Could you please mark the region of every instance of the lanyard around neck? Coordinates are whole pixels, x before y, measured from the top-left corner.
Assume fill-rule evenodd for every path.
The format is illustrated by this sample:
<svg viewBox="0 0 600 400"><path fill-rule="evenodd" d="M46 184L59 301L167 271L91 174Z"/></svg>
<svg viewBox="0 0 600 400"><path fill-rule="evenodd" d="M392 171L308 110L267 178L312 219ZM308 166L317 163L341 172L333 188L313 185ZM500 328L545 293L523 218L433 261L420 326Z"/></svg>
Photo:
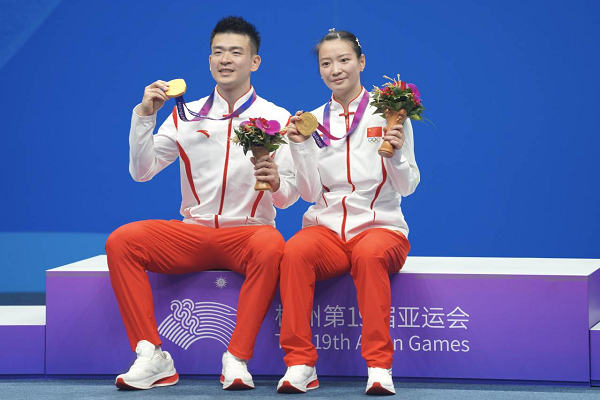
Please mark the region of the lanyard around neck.
<svg viewBox="0 0 600 400"><path fill-rule="evenodd" d="M369 92L365 91L361 99L351 125L349 129L343 137L337 137L333 136L330 131L330 116L332 100L330 100L324 108L323 119L323 125L319 124L317 129L323 134L323 139L315 132L313 133L313 137L319 148L322 148L330 145L330 140L340 140L345 138L350 135L355 131L363 117L369 102Z"/></svg>
<svg viewBox="0 0 600 400"><path fill-rule="evenodd" d="M189 122L194 121L200 121L205 119L214 120L224 120L239 116L253 104L257 97L256 91L254 91L251 97L247 100L238 108L231 113L221 118L212 118L207 116L214 102L215 89L211 94L198 113L189 110L182 96L176 97L176 104L178 113L181 120ZM190 120L187 117L185 113L184 107L194 118Z"/></svg>

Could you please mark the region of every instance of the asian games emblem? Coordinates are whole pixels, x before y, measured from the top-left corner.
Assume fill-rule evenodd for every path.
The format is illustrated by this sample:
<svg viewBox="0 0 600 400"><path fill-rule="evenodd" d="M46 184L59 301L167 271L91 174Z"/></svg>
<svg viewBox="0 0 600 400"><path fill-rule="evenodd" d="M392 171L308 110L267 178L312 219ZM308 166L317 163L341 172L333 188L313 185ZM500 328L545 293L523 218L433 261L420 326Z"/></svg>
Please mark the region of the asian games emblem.
<svg viewBox="0 0 600 400"><path fill-rule="evenodd" d="M167 316L158 327L159 334L176 345L186 350L195 342L202 339L212 339L218 341L227 348L236 323L237 310L234 308L225 304L217 302L195 302L190 299L173 300L170 306L171 314ZM220 275L215 282L216 286L221 289L225 287L227 283L226 279Z"/></svg>

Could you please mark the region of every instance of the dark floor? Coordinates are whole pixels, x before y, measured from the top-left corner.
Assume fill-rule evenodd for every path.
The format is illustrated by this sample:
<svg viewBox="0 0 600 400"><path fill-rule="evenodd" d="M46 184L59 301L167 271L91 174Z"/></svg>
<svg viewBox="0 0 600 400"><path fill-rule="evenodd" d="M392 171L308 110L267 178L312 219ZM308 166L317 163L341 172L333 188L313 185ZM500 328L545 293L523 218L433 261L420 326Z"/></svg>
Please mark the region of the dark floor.
<svg viewBox="0 0 600 400"><path fill-rule="evenodd" d="M372 398L364 395L365 381L322 381L320 388L303 395L285 395L276 393L276 380L261 380L255 382L256 390L236 392L223 391L217 380L182 379L176 386L159 388L143 391L122 391L115 388L112 379L85 380L41 379L29 380L0 380L0 399L124 399L156 398L169 399L209 399L250 398L261 399L266 398L283 399L291 396L309 399L320 399L343 398L347 400ZM442 399L446 400L497 399L574 399L600 399L600 388L586 387L571 387L559 386L456 384L442 383L416 383L396 382L396 399Z"/></svg>

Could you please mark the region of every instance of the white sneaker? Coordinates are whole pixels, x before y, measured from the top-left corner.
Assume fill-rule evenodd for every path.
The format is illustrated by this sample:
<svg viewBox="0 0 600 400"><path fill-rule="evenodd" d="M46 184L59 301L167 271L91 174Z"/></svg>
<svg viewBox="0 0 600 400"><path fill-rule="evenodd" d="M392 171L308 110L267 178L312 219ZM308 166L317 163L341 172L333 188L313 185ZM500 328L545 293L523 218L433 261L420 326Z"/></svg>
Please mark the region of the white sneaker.
<svg viewBox="0 0 600 400"><path fill-rule="evenodd" d="M395 390L394 385L392 378L392 369L376 368L368 367L368 380L365 393L368 395L391 395L395 394Z"/></svg>
<svg viewBox="0 0 600 400"><path fill-rule="evenodd" d="M173 360L168 352L164 351L155 351L155 346L147 341L143 340L138 343L136 348L137 358L128 372L117 376L115 384L119 389L150 389L154 387L174 385L178 382L179 376L175 370Z"/></svg>
<svg viewBox="0 0 600 400"><path fill-rule="evenodd" d="M242 390L253 389L255 388L252 377L247 368L248 361L236 357L227 351L223 354L222 361L222 373L220 379L224 390Z"/></svg>
<svg viewBox="0 0 600 400"><path fill-rule="evenodd" d="M319 387L319 383L316 372L316 367L311 367L304 365L297 365L288 367L286 374L280 380L278 384L277 391L279 393L306 393L306 391L316 389Z"/></svg>

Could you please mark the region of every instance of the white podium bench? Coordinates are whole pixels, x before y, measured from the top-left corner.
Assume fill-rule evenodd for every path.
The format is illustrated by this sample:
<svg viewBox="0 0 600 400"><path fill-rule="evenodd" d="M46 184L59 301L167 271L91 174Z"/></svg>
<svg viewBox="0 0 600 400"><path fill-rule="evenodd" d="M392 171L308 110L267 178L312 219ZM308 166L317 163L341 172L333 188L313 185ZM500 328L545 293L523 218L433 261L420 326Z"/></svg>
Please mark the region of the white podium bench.
<svg viewBox="0 0 600 400"><path fill-rule="evenodd" d="M45 306L0 306L0 340L2 344L0 368L0 375L45 375L45 337L46 319Z"/></svg>

